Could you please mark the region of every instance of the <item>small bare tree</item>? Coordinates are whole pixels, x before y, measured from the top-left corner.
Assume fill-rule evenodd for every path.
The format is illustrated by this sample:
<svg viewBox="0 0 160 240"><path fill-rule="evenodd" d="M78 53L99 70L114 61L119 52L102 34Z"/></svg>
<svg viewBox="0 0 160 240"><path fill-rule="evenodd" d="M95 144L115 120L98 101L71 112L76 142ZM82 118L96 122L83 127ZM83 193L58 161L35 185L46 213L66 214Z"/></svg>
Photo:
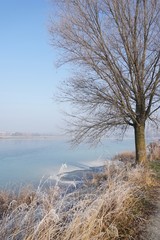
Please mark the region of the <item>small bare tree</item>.
<svg viewBox="0 0 160 240"><path fill-rule="evenodd" d="M154 115L160 107L160 12L160 0L58 0L59 14L53 21L50 30L52 37L52 44L62 50L62 63L73 63L79 71L66 81L63 98L67 101L71 102L77 109L77 114L73 115L72 129L71 130L74 134L74 141L78 143L86 139L90 142L97 141L106 135L108 131L121 129L124 133L129 126L134 127L135 137L136 159L138 163L144 163L146 159L145 126L147 120L154 121Z"/></svg>

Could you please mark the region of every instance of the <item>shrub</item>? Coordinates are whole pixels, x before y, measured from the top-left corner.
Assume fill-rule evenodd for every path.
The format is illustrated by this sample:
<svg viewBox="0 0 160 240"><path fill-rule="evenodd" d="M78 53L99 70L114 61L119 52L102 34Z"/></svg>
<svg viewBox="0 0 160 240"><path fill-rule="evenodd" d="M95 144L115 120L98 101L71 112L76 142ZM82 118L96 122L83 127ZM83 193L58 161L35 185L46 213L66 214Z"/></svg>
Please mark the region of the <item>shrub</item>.
<svg viewBox="0 0 160 240"><path fill-rule="evenodd" d="M121 153L120 153L114 156L113 159L114 160L118 160L122 162L126 165L130 165L131 166L135 164L135 152L126 151Z"/></svg>
<svg viewBox="0 0 160 240"><path fill-rule="evenodd" d="M158 141L154 142L152 142L147 146L148 152L148 160L151 161L160 160L160 142Z"/></svg>

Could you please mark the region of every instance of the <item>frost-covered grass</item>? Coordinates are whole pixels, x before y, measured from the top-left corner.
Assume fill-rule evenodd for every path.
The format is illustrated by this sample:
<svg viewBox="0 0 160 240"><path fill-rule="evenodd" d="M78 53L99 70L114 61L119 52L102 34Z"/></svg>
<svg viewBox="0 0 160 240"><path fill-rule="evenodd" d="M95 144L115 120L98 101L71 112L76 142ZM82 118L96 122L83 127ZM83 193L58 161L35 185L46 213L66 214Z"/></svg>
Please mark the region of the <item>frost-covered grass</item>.
<svg viewBox="0 0 160 240"><path fill-rule="evenodd" d="M148 159L149 161L153 161L160 160L160 141L155 141L153 142L152 142L147 146L148 150Z"/></svg>
<svg viewBox="0 0 160 240"><path fill-rule="evenodd" d="M40 185L36 191L29 187L20 190L18 194L2 191L0 193L1 218L0 223L0 239L7 240L67 240L71 239L76 240L96 240L119 239L136 239L137 234L139 227L143 221L143 204L147 199L147 189L153 184L150 172L141 166L128 170L123 164L118 165L113 162L113 164L107 164L104 173L96 174L91 181L85 181L83 185L73 191L69 191L67 187L62 189L58 182L46 188L40 187L44 184Z"/></svg>

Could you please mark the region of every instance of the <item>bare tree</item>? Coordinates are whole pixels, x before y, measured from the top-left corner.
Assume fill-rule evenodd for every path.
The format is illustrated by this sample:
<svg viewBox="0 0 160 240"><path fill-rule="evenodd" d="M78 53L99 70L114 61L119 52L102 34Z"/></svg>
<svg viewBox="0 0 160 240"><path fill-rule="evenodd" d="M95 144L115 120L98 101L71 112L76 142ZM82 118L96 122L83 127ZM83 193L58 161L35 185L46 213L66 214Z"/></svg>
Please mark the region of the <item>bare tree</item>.
<svg viewBox="0 0 160 240"><path fill-rule="evenodd" d="M59 15L53 20L50 30L52 38L52 44L61 49L63 58L61 63L73 63L79 71L66 81L63 96L65 100L71 102L77 109L77 114L73 115L72 129L71 130L74 134L74 141L78 143L84 140L91 142L97 141L106 135L111 130L121 129L124 133L129 126L134 127L135 137L136 159L138 163L144 163L146 159L145 126L147 120L155 121L154 115L160 107L159 101L160 99L160 0L60 0L58 4L59 10Z"/></svg>

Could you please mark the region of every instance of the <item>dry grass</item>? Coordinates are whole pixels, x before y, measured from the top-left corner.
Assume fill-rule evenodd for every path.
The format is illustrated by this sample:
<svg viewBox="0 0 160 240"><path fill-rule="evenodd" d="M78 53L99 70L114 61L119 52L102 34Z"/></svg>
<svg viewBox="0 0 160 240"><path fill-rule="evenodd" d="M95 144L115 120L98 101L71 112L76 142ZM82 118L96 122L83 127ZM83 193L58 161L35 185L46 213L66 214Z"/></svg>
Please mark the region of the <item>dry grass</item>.
<svg viewBox="0 0 160 240"><path fill-rule="evenodd" d="M122 162L127 165L130 165L131 166L135 164L135 152L126 151L121 153L120 153L114 156L113 159L114 160L118 160Z"/></svg>
<svg viewBox="0 0 160 240"><path fill-rule="evenodd" d="M158 141L154 141L156 142L152 142L147 146L148 152L148 159L149 161L153 161L160 160L160 142Z"/></svg>
<svg viewBox="0 0 160 240"><path fill-rule="evenodd" d="M81 188L69 193L63 191L56 185L51 187L46 190L39 188L35 192L30 188L22 189L17 196L12 193L0 192L0 198L1 206L3 206L1 211L0 232L1 239L6 240L70 240L91 240L124 239L138 239L137 234L139 227L143 221L143 206L145 201L147 201L147 190L153 183L151 173L146 169L140 166L128 170L124 167L113 164L107 165L105 173L100 176L96 175L94 180L89 184L84 184Z"/></svg>

